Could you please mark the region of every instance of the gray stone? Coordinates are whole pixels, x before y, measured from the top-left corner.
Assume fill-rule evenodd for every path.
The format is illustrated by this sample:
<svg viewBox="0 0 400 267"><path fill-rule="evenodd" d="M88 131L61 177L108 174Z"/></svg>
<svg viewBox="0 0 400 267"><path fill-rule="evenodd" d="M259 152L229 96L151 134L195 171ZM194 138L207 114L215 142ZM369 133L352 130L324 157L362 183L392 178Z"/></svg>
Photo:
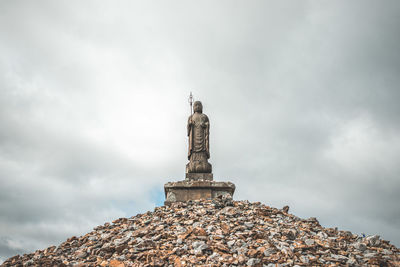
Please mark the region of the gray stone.
<svg viewBox="0 0 400 267"><path fill-rule="evenodd" d="M130 236L119 239L115 239L113 242L113 243L115 246L119 246L127 242L129 242L127 241L131 238L129 237Z"/></svg>
<svg viewBox="0 0 400 267"><path fill-rule="evenodd" d="M331 257L337 260L342 261L347 261L348 259L349 258L342 255L331 254Z"/></svg>
<svg viewBox="0 0 400 267"><path fill-rule="evenodd" d="M312 239L307 239L306 238L305 243L307 246L311 246L314 245L314 240Z"/></svg>
<svg viewBox="0 0 400 267"><path fill-rule="evenodd" d="M260 262L260 259L254 258L250 258L247 262L247 266L254 266Z"/></svg>
<svg viewBox="0 0 400 267"><path fill-rule="evenodd" d="M193 228L200 227L201 227L202 224L199 222L194 222L192 225Z"/></svg>
<svg viewBox="0 0 400 267"><path fill-rule="evenodd" d="M303 255L301 256L299 257L301 258L299 258L301 262L305 263L306 264L310 263L309 262L309 258Z"/></svg>
<svg viewBox="0 0 400 267"><path fill-rule="evenodd" d="M194 250L194 253L197 255L201 255L203 251L204 250L208 248L208 245L203 241L196 241L192 243L192 246Z"/></svg>
<svg viewBox="0 0 400 267"><path fill-rule="evenodd" d="M77 259L78 258L85 258L87 255L87 253L83 251L79 252L76 254Z"/></svg>
<svg viewBox="0 0 400 267"><path fill-rule="evenodd" d="M34 263L33 259L31 259L27 261L22 265L25 266L29 266L34 265Z"/></svg>
<svg viewBox="0 0 400 267"><path fill-rule="evenodd" d="M373 252L372 253L368 253L364 254L364 257L367 258L372 258L377 256L377 253Z"/></svg>
<svg viewBox="0 0 400 267"><path fill-rule="evenodd" d="M112 235L110 234L101 234L100 238L101 236L101 240L102 238L103 240L108 238Z"/></svg>
<svg viewBox="0 0 400 267"><path fill-rule="evenodd" d="M282 210L286 213L288 213L289 209L289 205L288 207L287 205L283 207Z"/></svg>
<svg viewBox="0 0 400 267"><path fill-rule="evenodd" d="M272 248L266 248L268 249L264 250L264 256L268 257L272 255L273 253L274 255L275 250Z"/></svg>
<svg viewBox="0 0 400 267"><path fill-rule="evenodd" d="M166 192L166 202L175 202L177 201L175 192L171 191L167 191L169 192Z"/></svg>
<svg viewBox="0 0 400 267"><path fill-rule="evenodd" d="M230 240L232 241L228 241L227 244L230 248L231 247L235 244L236 241L234 240Z"/></svg>
<svg viewBox="0 0 400 267"><path fill-rule="evenodd" d="M244 225L249 229L253 228L254 226L254 224L249 222L245 222Z"/></svg>
<svg viewBox="0 0 400 267"><path fill-rule="evenodd" d="M392 255L393 253L393 252L387 249L383 249L382 252L383 254L388 255Z"/></svg>
<svg viewBox="0 0 400 267"><path fill-rule="evenodd" d="M353 243L354 248L362 252L366 250L367 248L367 247L364 243L358 242L354 244Z"/></svg>
<svg viewBox="0 0 400 267"><path fill-rule="evenodd" d="M370 246L375 246L380 244L380 239L379 241L380 236L378 235L371 235L373 236L369 236L365 238L368 242Z"/></svg>
<svg viewBox="0 0 400 267"><path fill-rule="evenodd" d="M318 232L317 236L321 238L319 239L324 239L328 238L328 236L325 232L319 231L321 232Z"/></svg>
<svg viewBox="0 0 400 267"><path fill-rule="evenodd" d="M126 256L124 255L120 255L122 256L118 256L117 259L120 261L125 261L126 260Z"/></svg>
<svg viewBox="0 0 400 267"><path fill-rule="evenodd" d="M168 205L173 202L183 202L191 200L207 199L211 199L216 198L220 196L227 195L232 196L235 190L235 185L229 182L204 181L195 181L189 180L187 181L170 182L164 185L164 189L166 198L165 204ZM173 194L173 198L169 197Z"/></svg>
<svg viewBox="0 0 400 267"><path fill-rule="evenodd" d="M353 265L357 264L357 263L356 259L352 258L348 259L349 260L345 263L348 265Z"/></svg>

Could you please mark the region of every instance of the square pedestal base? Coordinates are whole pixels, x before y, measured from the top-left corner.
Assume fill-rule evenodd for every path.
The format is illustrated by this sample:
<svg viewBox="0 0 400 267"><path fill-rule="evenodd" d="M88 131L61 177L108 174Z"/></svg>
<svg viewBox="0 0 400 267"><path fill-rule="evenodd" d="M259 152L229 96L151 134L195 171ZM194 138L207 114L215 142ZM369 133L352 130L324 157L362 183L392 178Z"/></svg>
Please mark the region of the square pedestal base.
<svg viewBox="0 0 400 267"><path fill-rule="evenodd" d="M206 199L210 199L215 198L222 195L223 196L229 195L232 198L235 190L235 185L230 182L226 182L206 181L204 180L200 181L184 180L186 181L170 182L165 184L164 188L166 200L163 204L168 205L173 202L182 202L192 200Z"/></svg>
<svg viewBox="0 0 400 267"><path fill-rule="evenodd" d="M213 174L211 173L186 173L186 181L189 180L207 180L212 181L213 179Z"/></svg>

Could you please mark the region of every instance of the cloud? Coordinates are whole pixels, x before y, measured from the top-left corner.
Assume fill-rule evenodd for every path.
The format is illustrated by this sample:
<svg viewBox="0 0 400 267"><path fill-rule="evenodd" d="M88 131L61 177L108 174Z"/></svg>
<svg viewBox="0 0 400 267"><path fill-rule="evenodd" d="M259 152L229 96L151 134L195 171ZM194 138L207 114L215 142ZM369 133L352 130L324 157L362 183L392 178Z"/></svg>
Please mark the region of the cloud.
<svg viewBox="0 0 400 267"><path fill-rule="evenodd" d="M396 245L400 245L398 204L400 154L398 89L400 60L397 50L400 5L395 1L384 2L306 1L287 4L277 1L255 1L251 3L232 1L194 3L185 1L174 1L166 3L121 1L110 3L101 1L81 3L43 1L39 3L2 2L0 10L0 126L0 257L5 258L17 253L28 252L58 244L70 236L83 234L98 225L116 218L150 210L163 200L163 183L183 179L186 160L186 144L185 125L188 113L187 95L192 90L195 98L203 101L204 111L211 120L211 159L215 180L231 180L237 185L236 198L262 202L277 207L289 204L293 213L303 217L318 217L324 226L381 235Z"/></svg>

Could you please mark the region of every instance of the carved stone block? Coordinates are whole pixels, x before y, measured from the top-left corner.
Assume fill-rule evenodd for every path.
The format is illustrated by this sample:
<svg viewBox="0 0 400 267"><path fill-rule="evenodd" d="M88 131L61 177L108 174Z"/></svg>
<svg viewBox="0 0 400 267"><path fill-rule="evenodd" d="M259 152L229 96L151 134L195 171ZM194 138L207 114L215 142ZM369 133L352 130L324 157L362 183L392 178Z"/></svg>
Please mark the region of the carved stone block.
<svg viewBox="0 0 400 267"><path fill-rule="evenodd" d="M196 181L190 180L184 180L186 181L170 182L164 185L165 196L166 198L165 205L168 205L173 202L182 202L191 200L208 199L212 199L217 197L221 195L233 197L235 189L235 184L228 182L221 182L200 180Z"/></svg>
<svg viewBox="0 0 400 267"><path fill-rule="evenodd" d="M205 161L190 161L186 166L186 173L211 173L212 171L212 166L209 162Z"/></svg>
<svg viewBox="0 0 400 267"><path fill-rule="evenodd" d="M207 180L212 181L213 179L213 174L211 173L186 173L186 175L185 179L188 180Z"/></svg>

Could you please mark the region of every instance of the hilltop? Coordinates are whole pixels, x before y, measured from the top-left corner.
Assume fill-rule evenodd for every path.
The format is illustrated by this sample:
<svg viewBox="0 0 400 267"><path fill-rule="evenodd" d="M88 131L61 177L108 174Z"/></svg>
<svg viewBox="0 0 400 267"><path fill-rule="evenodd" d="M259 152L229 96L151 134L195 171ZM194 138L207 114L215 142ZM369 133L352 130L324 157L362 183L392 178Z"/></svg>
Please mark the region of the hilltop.
<svg viewBox="0 0 400 267"><path fill-rule="evenodd" d="M153 211L127 218L121 218L94 228L92 232L80 237L72 237L58 246L54 246L28 254L15 256L5 261L1 266L164 266L316 266L400 266L400 250L387 241L380 239L377 235L364 237L345 231L341 231L336 228L323 228L316 218L302 219L288 213L288 206L281 209L270 207L258 202L238 201L226 198L222 199L191 201L158 207Z"/></svg>

